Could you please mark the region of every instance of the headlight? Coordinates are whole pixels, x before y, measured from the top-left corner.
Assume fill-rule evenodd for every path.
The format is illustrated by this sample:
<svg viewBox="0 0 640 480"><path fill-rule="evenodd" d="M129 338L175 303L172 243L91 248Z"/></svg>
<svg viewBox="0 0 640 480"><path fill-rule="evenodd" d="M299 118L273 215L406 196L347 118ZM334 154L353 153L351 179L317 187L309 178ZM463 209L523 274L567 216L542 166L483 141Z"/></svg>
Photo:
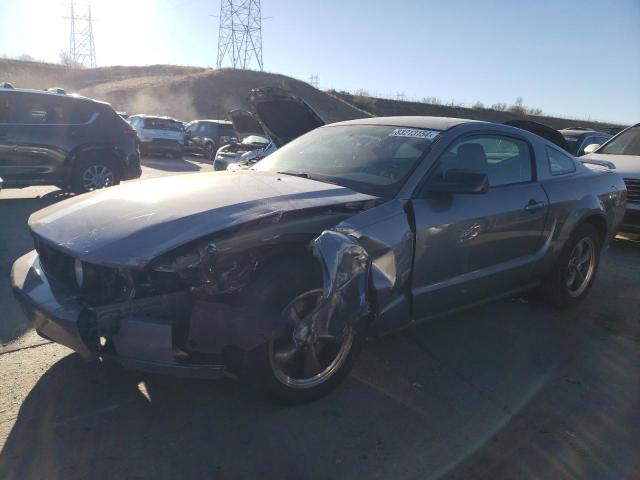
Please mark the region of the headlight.
<svg viewBox="0 0 640 480"><path fill-rule="evenodd" d="M79 288L83 288L84 278L84 274L83 263L79 259L75 259L74 266L74 270L76 283Z"/></svg>

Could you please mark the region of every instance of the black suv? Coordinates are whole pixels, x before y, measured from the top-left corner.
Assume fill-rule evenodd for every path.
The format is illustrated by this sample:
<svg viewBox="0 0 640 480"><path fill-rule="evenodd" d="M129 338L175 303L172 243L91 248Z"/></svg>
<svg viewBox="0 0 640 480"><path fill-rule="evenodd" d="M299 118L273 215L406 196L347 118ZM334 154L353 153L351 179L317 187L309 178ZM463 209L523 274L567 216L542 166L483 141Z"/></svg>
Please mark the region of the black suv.
<svg viewBox="0 0 640 480"><path fill-rule="evenodd" d="M140 157L136 131L107 104L75 95L68 95L61 89L42 91L13 88L10 84L0 85L0 176L4 181L4 187L19 187L33 185L54 185L80 193L117 184L122 180L137 178L141 176Z"/></svg>
<svg viewBox="0 0 640 480"><path fill-rule="evenodd" d="M192 153L204 154L208 160L213 161L217 150L221 146L238 140L237 135L232 122L219 120L195 120L188 124L186 131L186 150Z"/></svg>

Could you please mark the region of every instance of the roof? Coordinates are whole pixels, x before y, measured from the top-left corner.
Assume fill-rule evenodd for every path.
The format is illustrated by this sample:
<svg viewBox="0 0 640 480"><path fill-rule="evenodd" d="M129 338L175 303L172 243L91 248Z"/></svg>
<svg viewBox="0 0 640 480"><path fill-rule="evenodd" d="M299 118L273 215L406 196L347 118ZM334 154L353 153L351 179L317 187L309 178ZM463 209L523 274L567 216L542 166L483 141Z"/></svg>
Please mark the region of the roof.
<svg viewBox="0 0 640 480"><path fill-rule="evenodd" d="M44 95L54 97L61 97L72 98L82 100L94 101L96 100L73 93L59 93L55 91L42 90L34 89L12 88L0 87L0 92L17 92Z"/></svg>
<svg viewBox="0 0 640 480"><path fill-rule="evenodd" d="M334 123L330 125L380 125L404 127L439 130L443 131L460 124L468 123L472 122L483 123L476 120L445 117L421 116L394 116L390 117L377 117L357 119Z"/></svg>
<svg viewBox="0 0 640 480"><path fill-rule="evenodd" d="M567 129L563 129L558 131L565 137L575 137L586 136L595 134L606 135L611 135L605 132L601 132L594 130L583 130Z"/></svg>
<svg viewBox="0 0 640 480"><path fill-rule="evenodd" d="M201 120L195 120L192 122L203 122L221 124L228 124L232 125L232 123L231 121L221 120L203 119L199 119Z"/></svg>
<svg viewBox="0 0 640 480"><path fill-rule="evenodd" d="M157 115L137 114L133 115L130 115L129 118L139 117L140 118L161 119L166 120L170 120L175 122L179 122L179 121L172 117Z"/></svg>

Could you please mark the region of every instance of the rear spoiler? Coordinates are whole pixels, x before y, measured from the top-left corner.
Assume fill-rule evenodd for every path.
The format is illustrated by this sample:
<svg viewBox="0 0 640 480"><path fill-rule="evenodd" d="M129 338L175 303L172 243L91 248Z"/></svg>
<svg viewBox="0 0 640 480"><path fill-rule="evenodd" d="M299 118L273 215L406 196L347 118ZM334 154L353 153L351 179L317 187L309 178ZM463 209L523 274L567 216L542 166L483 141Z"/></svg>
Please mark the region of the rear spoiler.
<svg viewBox="0 0 640 480"><path fill-rule="evenodd" d="M580 161L585 164L590 164L597 165L603 167L605 167L611 170L615 170L616 168L615 164L611 162L602 160L588 159L583 159L579 158Z"/></svg>

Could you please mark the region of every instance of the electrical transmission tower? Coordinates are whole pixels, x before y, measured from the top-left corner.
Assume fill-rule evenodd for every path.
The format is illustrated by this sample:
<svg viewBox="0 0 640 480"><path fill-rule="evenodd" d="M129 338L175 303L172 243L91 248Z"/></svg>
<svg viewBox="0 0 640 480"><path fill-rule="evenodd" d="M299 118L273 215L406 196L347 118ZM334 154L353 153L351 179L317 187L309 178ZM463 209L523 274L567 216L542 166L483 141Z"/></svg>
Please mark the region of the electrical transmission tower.
<svg viewBox="0 0 640 480"><path fill-rule="evenodd" d="M263 71L261 12L260 0L221 0L217 61L217 67L221 68L226 59L230 60L233 68L247 69L255 61L259 69Z"/></svg>
<svg viewBox="0 0 640 480"><path fill-rule="evenodd" d="M318 89L319 87L319 78L318 74L314 74L309 77L309 84L313 86L314 88Z"/></svg>
<svg viewBox="0 0 640 480"><path fill-rule="evenodd" d="M73 1L70 4L70 16L64 18L70 20L70 32L69 59L72 64L92 68L96 68L96 59L94 39L92 26L91 5L87 6L86 14L82 15L75 13L75 7Z"/></svg>

